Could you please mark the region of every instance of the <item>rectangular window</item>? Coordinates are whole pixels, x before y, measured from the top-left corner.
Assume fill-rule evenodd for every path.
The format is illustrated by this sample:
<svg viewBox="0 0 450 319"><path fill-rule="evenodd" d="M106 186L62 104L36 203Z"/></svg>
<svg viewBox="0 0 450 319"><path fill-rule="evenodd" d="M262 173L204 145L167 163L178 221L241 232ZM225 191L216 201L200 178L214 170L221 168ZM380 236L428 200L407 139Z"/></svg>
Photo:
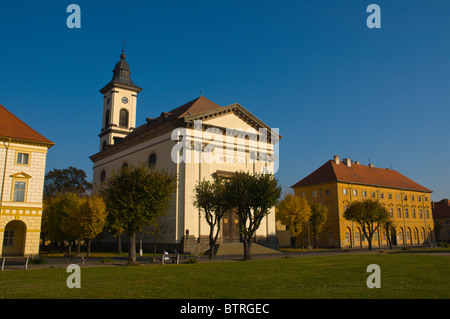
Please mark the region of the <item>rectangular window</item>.
<svg viewBox="0 0 450 319"><path fill-rule="evenodd" d="M367 192L365 191L363 191L362 194L363 197L367 197Z"/></svg>
<svg viewBox="0 0 450 319"><path fill-rule="evenodd" d="M419 218L423 218L422 209L419 209Z"/></svg>
<svg viewBox="0 0 450 319"><path fill-rule="evenodd" d="M357 196L357 190L354 189L353 191L353 195L356 196Z"/></svg>
<svg viewBox="0 0 450 319"><path fill-rule="evenodd" d="M396 194L396 199L399 200L400 200L400 194Z"/></svg>
<svg viewBox="0 0 450 319"><path fill-rule="evenodd" d="M409 218L409 213L407 207L405 210L405 218Z"/></svg>
<svg viewBox="0 0 450 319"><path fill-rule="evenodd" d="M411 201L414 201L414 195L411 195Z"/></svg>
<svg viewBox="0 0 450 319"><path fill-rule="evenodd" d="M312 193L312 197L315 198L317 198L317 191L313 191Z"/></svg>
<svg viewBox="0 0 450 319"><path fill-rule="evenodd" d="M392 194L390 192L388 195L389 200L390 199L392 199Z"/></svg>
<svg viewBox="0 0 450 319"><path fill-rule="evenodd" d="M17 153L16 164L24 165L28 165L29 163L29 154L27 153Z"/></svg>
<svg viewBox="0 0 450 319"><path fill-rule="evenodd" d="M325 195L328 196L330 195L330 190L325 190Z"/></svg>
<svg viewBox="0 0 450 319"><path fill-rule="evenodd" d="M347 190L345 187L343 190L343 195L347 195Z"/></svg>
<svg viewBox="0 0 450 319"><path fill-rule="evenodd" d="M415 209L412 209L412 218L416 218L416 214Z"/></svg>
<svg viewBox="0 0 450 319"><path fill-rule="evenodd" d="M375 198L376 197L376 193L374 192L372 192L372 198Z"/></svg>
<svg viewBox="0 0 450 319"><path fill-rule="evenodd" d="M398 218L399 218L403 217L401 215L401 208L398 208L397 210L398 214Z"/></svg>
<svg viewBox="0 0 450 319"><path fill-rule="evenodd" d="M16 181L14 182L13 201L16 202L24 202L25 200L26 182Z"/></svg>
<svg viewBox="0 0 450 319"><path fill-rule="evenodd" d="M384 193L380 193L380 198L384 199L382 198L384 198Z"/></svg>
<svg viewBox="0 0 450 319"><path fill-rule="evenodd" d="M390 214L390 217L393 218L393 209L391 206L389 210Z"/></svg>
<svg viewBox="0 0 450 319"><path fill-rule="evenodd" d="M4 238L3 245L6 246L13 246L14 244L14 230L6 230L4 233Z"/></svg>
<svg viewBox="0 0 450 319"><path fill-rule="evenodd" d="M422 200L420 195L419 197L418 195L418 201L421 201Z"/></svg>

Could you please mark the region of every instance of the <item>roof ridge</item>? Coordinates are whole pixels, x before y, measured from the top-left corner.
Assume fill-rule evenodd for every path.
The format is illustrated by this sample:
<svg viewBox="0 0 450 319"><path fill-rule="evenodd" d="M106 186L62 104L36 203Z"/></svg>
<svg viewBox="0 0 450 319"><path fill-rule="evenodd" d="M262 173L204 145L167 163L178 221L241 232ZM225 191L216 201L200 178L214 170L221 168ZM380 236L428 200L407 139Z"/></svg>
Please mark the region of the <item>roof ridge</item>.
<svg viewBox="0 0 450 319"><path fill-rule="evenodd" d="M55 143L51 141L35 130L30 126L14 114L4 106L0 104L0 107L5 111L12 117L27 129L38 135L41 139L42 140L37 140L33 138L31 138L27 139L19 136L6 136L4 137L15 138L25 140L42 142L50 144L54 144ZM2 134L1 131L0 134Z"/></svg>

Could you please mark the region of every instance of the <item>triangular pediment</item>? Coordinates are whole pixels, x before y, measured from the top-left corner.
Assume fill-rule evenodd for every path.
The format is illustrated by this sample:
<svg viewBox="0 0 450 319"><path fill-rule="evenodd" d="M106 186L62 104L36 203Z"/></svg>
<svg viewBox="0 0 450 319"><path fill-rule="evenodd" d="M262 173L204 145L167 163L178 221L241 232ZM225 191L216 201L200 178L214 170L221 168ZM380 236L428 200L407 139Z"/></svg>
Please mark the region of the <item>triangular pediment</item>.
<svg viewBox="0 0 450 319"><path fill-rule="evenodd" d="M32 176L24 172L19 172L21 173L16 173L11 175L11 177L16 178L24 178L28 179L32 177Z"/></svg>
<svg viewBox="0 0 450 319"><path fill-rule="evenodd" d="M187 116L184 118L185 122L192 123L197 120L201 120L203 125L221 128L228 128L238 130L246 130L252 127L257 133L262 128L267 130L268 136L274 135L278 141L281 137L277 131L273 129L239 104L236 103L216 109Z"/></svg>

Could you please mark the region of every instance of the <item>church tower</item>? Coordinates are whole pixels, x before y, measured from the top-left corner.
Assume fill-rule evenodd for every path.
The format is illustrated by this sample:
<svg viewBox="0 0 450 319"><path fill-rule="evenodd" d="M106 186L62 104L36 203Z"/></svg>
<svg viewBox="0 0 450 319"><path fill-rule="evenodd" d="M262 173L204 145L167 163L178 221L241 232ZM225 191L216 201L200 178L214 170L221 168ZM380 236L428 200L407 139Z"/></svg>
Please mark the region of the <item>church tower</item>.
<svg viewBox="0 0 450 319"><path fill-rule="evenodd" d="M99 91L104 95L103 120L102 129L99 135L100 139L100 152L127 135L135 129L136 113L137 95L142 89L134 84L131 80L130 75L130 68L128 64L125 60L124 50L123 49L120 58L113 71L113 77L111 81Z"/></svg>

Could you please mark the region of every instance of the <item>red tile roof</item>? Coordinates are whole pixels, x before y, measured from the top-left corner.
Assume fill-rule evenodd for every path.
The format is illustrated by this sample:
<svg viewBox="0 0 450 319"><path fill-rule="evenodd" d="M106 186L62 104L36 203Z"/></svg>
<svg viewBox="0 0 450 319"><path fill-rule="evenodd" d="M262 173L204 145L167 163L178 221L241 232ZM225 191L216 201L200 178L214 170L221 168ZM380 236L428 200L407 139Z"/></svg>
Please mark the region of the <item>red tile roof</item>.
<svg viewBox="0 0 450 319"><path fill-rule="evenodd" d="M4 107L5 106L0 105L0 137L4 137L18 139L20 140L33 141L53 145L55 144L34 130L26 124Z"/></svg>
<svg viewBox="0 0 450 319"><path fill-rule="evenodd" d="M129 139L135 136L156 128L157 127L164 125L173 121L187 116L193 114L201 113L202 112L207 111L221 107L219 105L204 97L200 95L200 97L193 100L168 112L162 112L160 116L154 119L148 118L147 123L138 127L132 132L123 139Z"/></svg>
<svg viewBox="0 0 450 319"><path fill-rule="evenodd" d="M441 201L437 202L433 202L432 205L433 218L449 218L450 216L450 209L449 200L447 199L442 199Z"/></svg>
<svg viewBox="0 0 450 319"><path fill-rule="evenodd" d="M329 182L342 182L366 185L378 186L390 188L404 189L427 192L433 192L394 170L362 165L353 163L349 167L343 162L337 164L331 159L315 171L291 187L293 188L318 184Z"/></svg>

